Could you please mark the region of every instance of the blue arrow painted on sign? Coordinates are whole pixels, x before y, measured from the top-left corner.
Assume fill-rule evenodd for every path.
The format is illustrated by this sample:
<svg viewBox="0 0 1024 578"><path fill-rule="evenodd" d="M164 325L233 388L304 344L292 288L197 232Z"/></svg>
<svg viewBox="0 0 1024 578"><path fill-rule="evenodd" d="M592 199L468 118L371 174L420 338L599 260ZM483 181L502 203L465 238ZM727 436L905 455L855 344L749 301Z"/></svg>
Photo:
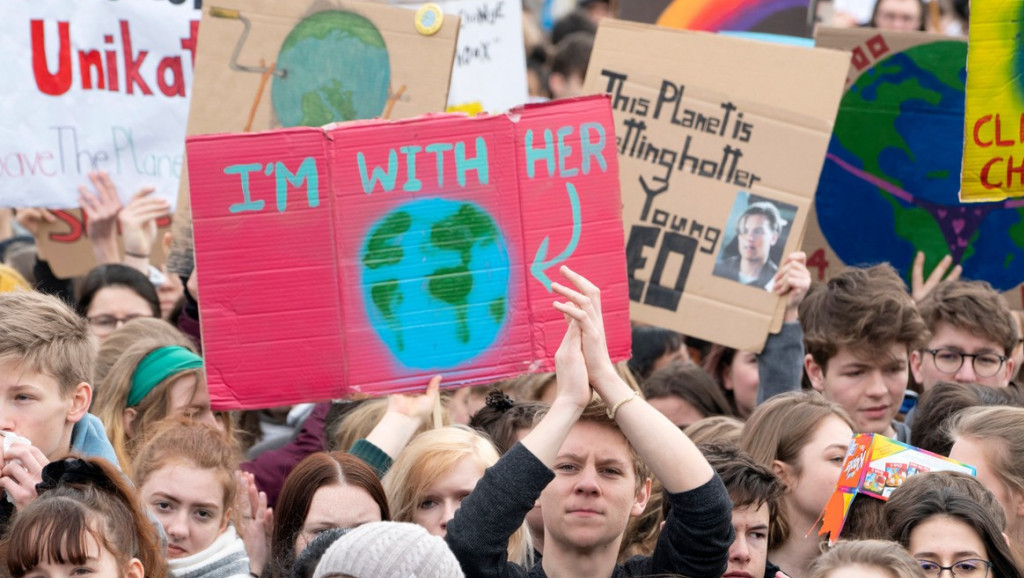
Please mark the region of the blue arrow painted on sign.
<svg viewBox="0 0 1024 578"><path fill-rule="evenodd" d="M568 259L574 252L578 245L581 233L581 217L579 197L575 188L572 184L567 182L566 187L571 205L573 224L573 232L568 246L558 255L550 260L546 261L548 247L550 238L546 236L541 243L530 268L531 274L544 285L548 292L552 292L552 282L546 273L547 269L557 266Z"/></svg>

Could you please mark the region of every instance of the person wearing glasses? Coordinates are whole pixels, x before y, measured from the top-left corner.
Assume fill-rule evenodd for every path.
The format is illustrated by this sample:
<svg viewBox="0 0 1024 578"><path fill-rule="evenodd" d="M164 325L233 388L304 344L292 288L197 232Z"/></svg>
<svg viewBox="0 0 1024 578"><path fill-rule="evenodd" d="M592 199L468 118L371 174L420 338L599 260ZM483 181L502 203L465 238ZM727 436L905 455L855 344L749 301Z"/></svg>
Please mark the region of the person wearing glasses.
<svg viewBox="0 0 1024 578"><path fill-rule="evenodd" d="M949 453L951 458L976 467L978 480L990 491L1001 505L1006 515L1005 534L1019 559L1024 559L1024 478L1024 455L1019 449L1024 446L1024 408L1000 406L970 408L958 412L946 428L949 439L954 441Z"/></svg>
<svg viewBox="0 0 1024 578"><path fill-rule="evenodd" d="M990 511L954 487L927 488L923 491L905 491L901 488L894 492L885 506L886 521L890 529L890 538L904 546L917 561L928 578L1024 578L999 524Z"/></svg>
<svg viewBox="0 0 1024 578"><path fill-rule="evenodd" d="M771 248L779 241L782 230L786 223L776 206L769 202L763 201L750 204L739 219L736 232L736 237L738 254L720 260L715 267L713 275L771 291L774 285L773 280L779 266L771 260Z"/></svg>
<svg viewBox="0 0 1024 578"><path fill-rule="evenodd" d="M92 269L83 282L75 308L79 315L87 319L93 333L101 343L113 331L133 319L143 317L151 317L160 318L161 313L160 304L156 289L147 277L135 269L121 264L104 264Z"/></svg>
<svg viewBox="0 0 1024 578"><path fill-rule="evenodd" d="M957 280L940 282L919 304L919 309L932 337L925 346L911 353L910 361L913 377L927 393L939 381L952 381L962 383L977 383L991 387L1007 387L1014 373L1014 361L1011 356L1019 339L1016 322L1011 311L1001 295L986 282Z"/></svg>

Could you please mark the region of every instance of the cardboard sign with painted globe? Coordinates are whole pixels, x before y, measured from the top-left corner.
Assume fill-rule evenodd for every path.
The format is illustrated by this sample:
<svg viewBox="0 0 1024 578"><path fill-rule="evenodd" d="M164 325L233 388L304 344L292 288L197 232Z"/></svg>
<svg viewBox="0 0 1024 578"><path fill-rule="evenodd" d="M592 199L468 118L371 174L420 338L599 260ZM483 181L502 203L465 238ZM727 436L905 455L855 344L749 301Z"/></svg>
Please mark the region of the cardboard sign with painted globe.
<svg viewBox="0 0 1024 578"><path fill-rule="evenodd" d="M946 254L962 267L964 278L988 281L996 290L1003 291L1011 307L1021 309L1024 284L1024 199L1011 199L982 203L963 203L960 199L965 120L965 83L967 76L967 42L927 33L825 28L818 31L816 45L852 52L847 82L815 199L815 213L803 244L813 278L822 281L842 270L843 264L856 265L890 262L909 282L916 253L926 254L925 272L930 272Z"/></svg>
<svg viewBox="0 0 1024 578"><path fill-rule="evenodd" d="M316 13L300 21L287 36L277 57L277 68L288 73L273 76L271 95L274 111L283 126L317 126L339 120L379 117L384 111L390 95L390 62L386 44L379 30L365 16L352 12L333 10ZM309 62L318 62L318 66L308 66Z"/></svg>
<svg viewBox="0 0 1024 578"><path fill-rule="evenodd" d="M444 374L446 385L486 383L524 373L550 370L567 324L552 304L557 296L550 289L564 263L599 286L611 359L620 361L630 356L629 307L616 145L608 98L590 97L518 109L497 116L430 115L407 121L359 121L326 128L293 128L259 133L198 136L188 138L197 264L200 273L204 353L211 398L218 409L257 408L299 402L422 389L433 374Z"/></svg>
<svg viewBox="0 0 1024 578"><path fill-rule="evenodd" d="M211 0L204 3L195 66L195 79L187 135L255 131L375 118L395 119L445 111L459 27L459 17L438 12L419 12L372 2L345 0ZM183 172L174 226L174 242L167 262L170 270L187 275L193 268L191 211L187 167Z"/></svg>

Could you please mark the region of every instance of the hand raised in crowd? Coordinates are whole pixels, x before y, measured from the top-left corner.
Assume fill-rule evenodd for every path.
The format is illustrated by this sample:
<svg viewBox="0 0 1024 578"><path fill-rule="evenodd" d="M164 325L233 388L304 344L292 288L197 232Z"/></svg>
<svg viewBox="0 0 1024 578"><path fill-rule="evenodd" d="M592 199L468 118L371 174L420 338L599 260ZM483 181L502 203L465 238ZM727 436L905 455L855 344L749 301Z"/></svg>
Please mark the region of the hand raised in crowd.
<svg viewBox="0 0 1024 578"><path fill-rule="evenodd" d="M797 310L809 290L811 282L811 277L806 265L806 254L801 251L791 253L784 258L774 278L774 284L773 291L780 296L787 297L785 316L784 320L789 323L797 320Z"/></svg>
<svg viewBox="0 0 1024 578"><path fill-rule="evenodd" d="M45 223L55 223L58 219L53 213L46 209L30 207L31 208L18 208L14 210L14 219L33 236L37 236L40 224ZM45 253L44 245L37 244L37 256L40 261L46 261L47 257Z"/></svg>
<svg viewBox="0 0 1024 578"><path fill-rule="evenodd" d="M15 505L16 510L21 510L37 497L36 485L42 481L41 473L43 468L49 461L43 452L31 444L25 443L14 443L6 450L2 452L2 460L3 466L0 470L0 486Z"/></svg>
<svg viewBox="0 0 1024 578"><path fill-rule="evenodd" d="M593 396L593 390L590 386L585 358L583 352L582 332L579 323L574 319L566 315L568 326L562 341L555 354L556 380L556 402L560 400L582 411L590 402Z"/></svg>
<svg viewBox="0 0 1024 578"><path fill-rule="evenodd" d="M35 236L41 223L55 223L58 219L53 213L46 209L30 207L28 208L21 208L15 209L15 220L30 233Z"/></svg>
<svg viewBox="0 0 1024 578"><path fill-rule="evenodd" d="M273 514L272 509L268 507L266 493L258 490L254 475L248 472L237 472L238 494L236 505L241 514L241 523L238 529L245 545L245 549L250 561L250 572L256 576L261 575L270 550L267 545L270 543L273 526Z"/></svg>
<svg viewBox="0 0 1024 578"><path fill-rule="evenodd" d="M85 186L79 186L79 201L87 223L86 228L98 264L119 263L120 259L116 238L116 230L117 218L122 206L116 187L106 171L92 171L87 175L94 189L95 194Z"/></svg>
<svg viewBox="0 0 1024 578"><path fill-rule="evenodd" d="M947 255L941 259L926 280L924 276L924 268L926 257L924 253L919 251L916 255L912 268L911 279L911 293L914 301L919 303L937 285L944 280L954 281L959 279L962 273L962 266L958 264L950 269L953 259L951 255Z"/></svg>
<svg viewBox="0 0 1024 578"><path fill-rule="evenodd" d="M382 418L365 439L393 458L398 456L419 429L423 422L439 404L440 386L443 376L437 375L430 379L424 394L394 394L389 396L387 410Z"/></svg>
<svg viewBox="0 0 1024 578"><path fill-rule="evenodd" d="M552 283L552 290L570 301L566 303L555 302L555 308L578 323L582 341L582 349L589 381L605 401L609 401L606 392L601 389L601 384L609 380L620 380L609 355L603 322L599 288L582 276L563 265L559 271L576 287L576 290L557 283Z"/></svg>
<svg viewBox="0 0 1024 578"><path fill-rule="evenodd" d="M169 215L170 205L165 199L153 196L155 189L148 187L142 189L135 194L129 204L122 209L119 214L125 258L125 263L148 274L148 267L150 255L157 236L157 219Z"/></svg>
<svg viewBox="0 0 1024 578"><path fill-rule="evenodd" d="M555 355L556 396L545 416L520 442L548 468L554 468L557 453L569 432L593 397L593 393L588 372L588 363L585 356L583 331L575 316L584 316L573 302L563 303L555 301L554 307L565 315L567 326L565 335ZM563 275L569 269L562 267Z"/></svg>
<svg viewBox="0 0 1024 578"><path fill-rule="evenodd" d="M393 412L408 417L423 420L430 415L438 401L440 386L442 379L442 375L435 375L430 380L424 394L391 394L388 398L387 412Z"/></svg>

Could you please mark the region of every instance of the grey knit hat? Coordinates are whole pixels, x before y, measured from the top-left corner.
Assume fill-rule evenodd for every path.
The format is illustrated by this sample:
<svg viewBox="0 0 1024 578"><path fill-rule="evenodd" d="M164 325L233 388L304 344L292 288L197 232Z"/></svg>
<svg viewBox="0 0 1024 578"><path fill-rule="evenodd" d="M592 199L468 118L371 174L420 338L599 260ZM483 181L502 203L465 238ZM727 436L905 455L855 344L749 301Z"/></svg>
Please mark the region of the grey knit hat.
<svg viewBox="0 0 1024 578"><path fill-rule="evenodd" d="M357 527L336 541L324 554L314 573L314 578L321 578L332 575L344 575L356 578L465 578L459 563L442 538L430 535L427 530L417 524L396 522L374 522Z"/></svg>

